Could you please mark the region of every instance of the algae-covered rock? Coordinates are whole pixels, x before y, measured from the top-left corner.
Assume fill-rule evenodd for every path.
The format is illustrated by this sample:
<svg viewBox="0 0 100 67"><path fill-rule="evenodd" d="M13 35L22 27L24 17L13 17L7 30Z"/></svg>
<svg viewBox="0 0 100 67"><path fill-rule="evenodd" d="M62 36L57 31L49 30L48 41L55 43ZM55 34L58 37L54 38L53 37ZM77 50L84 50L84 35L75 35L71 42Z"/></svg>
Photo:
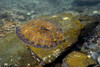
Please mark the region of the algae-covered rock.
<svg viewBox="0 0 100 67"><path fill-rule="evenodd" d="M15 66L20 67L36 67L38 64L39 66L39 64L36 59L32 58L32 57L29 52L25 44L19 40L19 39L16 35L15 33L9 33L6 37L1 39L0 42L0 65L1 67L5 67L6 65L6 67L10 66L14 66L17 67Z"/></svg>
<svg viewBox="0 0 100 67"><path fill-rule="evenodd" d="M5 37L1 39L0 44L0 64L3 65L17 65L21 67L24 66L26 67L28 65L30 67L42 67L41 63L42 64L46 64L50 63L56 59L59 55L65 51L65 49L69 49L67 48L71 46L78 40L79 33L80 35L81 29L83 29L89 22L85 23L81 23L77 17L77 16L67 13L63 13L61 14L54 15L48 16L42 16L37 18L36 20L32 20L31 22L27 22L19 27L16 28L16 33L10 33ZM27 44L27 48L26 46ZM37 63L38 62L40 63Z"/></svg>
<svg viewBox="0 0 100 67"><path fill-rule="evenodd" d="M46 64L49 63L50 63L56 59L64 50L70 46L72 46L77 40L80 33L80 30L84 27L80 22L75 16L68 13L63 13L61 14L49 16L42 16L38 18L46 21L54 22L53 23L58 25L58 27L60 27L62 29L63 35L65 39L66 40L62 43L52 48L41 48L35 47L31 45L28 45L31 51L36 55L37 55L37 57L41 60L39 61L44 61L42 62Z"/></svg>
<svg viewBox="0 0 100 67"><path fill-rule="evenodd" d="M85 54L75 51L72 52L65 57L63 61L62 67L67 67L65 66L72 67L86 67L93 64L96 64L96 62L90 58L85 55Z"/></svg>

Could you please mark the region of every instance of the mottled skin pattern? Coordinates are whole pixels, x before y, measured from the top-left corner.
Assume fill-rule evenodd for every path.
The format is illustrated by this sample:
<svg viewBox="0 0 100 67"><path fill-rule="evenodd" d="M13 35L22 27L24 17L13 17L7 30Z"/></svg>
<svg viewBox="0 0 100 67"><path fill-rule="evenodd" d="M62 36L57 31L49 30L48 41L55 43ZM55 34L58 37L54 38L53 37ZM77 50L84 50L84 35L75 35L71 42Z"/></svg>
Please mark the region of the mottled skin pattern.
<svg viewBox="0 0 100 67"><path fill-rule="evenodd" d="M61 28L49 21L49 22L44 20L38 19L34 20L33 20L17 28L16 29L16 33L19 38L20 39L25 43L31 45L35 47L42 48L49 48L54 47L59 44L60 44L65 41L65 39L63 35L63 33L61 29Z"/></svg>

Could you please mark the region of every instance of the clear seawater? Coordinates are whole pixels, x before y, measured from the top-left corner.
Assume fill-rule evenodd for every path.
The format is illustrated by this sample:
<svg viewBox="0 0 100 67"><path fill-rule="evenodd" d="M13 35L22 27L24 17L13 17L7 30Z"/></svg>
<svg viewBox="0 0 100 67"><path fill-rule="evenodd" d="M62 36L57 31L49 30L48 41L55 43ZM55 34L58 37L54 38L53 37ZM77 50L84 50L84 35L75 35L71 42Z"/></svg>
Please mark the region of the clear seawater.
<svg viewBox="0 0 100 67"><path fill-rule="evenodd" d="M76 14L76 12L83 13L85 15L91 15L96 14L94 13L100 14L100 0L0 0L0 39L4 38L6 35L3 33L8 32L10 31L6 31L3 29L2 28L3 23L6 21L12 21L20 23L24 24L23 23L29 20L35 19L40 16L45 15L50 15L57 14L61 13L66 12L74 14ZM0 54L0 64L1 62L3 57L8 56L6 55L8 54L4 53L5 54L1 56ZM11 50L9 50L6 49L9 48L5 46L4 48L7 48L3 50L5 50L5 52L9 51ZM3 53L1 50L0 53ZM4 63L8 63L10 62L6 62ZM13 51L12 49L11 52L13 52ZM9 29L12 30L12 29L13 28ZM0 44L0 45L4 45L2 44ZM5 21L3 21L4 19Z"/></svg>

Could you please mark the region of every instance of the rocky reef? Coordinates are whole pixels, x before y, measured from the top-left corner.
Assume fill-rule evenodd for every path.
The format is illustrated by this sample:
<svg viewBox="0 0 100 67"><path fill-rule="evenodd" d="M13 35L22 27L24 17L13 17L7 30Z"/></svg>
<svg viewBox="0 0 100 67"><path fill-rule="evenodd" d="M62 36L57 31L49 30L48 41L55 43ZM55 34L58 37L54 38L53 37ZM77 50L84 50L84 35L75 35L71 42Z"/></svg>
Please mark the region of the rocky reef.
<svg viewBox="0 0 100 67"><path fill-rule="evenodd" d="M100 67L100 1L98 0L0 0L0 67L80 67Z"/></svg>
<svg viewBox="0 0 100 67"><path fill-rule="evenodd" d="M17 27L16 29L13 29L13 25L14 24L18 24L16 23L10 22L11 26L10 27L12 32L10 32L2 38L1 37L0 44L0 63L1 67L5 66L10 67L8 66L21 67L49 67L47 66L51 67L52 65L57 66L68 66L69 62L69 61L65 63L64 61L63 65L61 64L56 64L59 63L57 60L58 59L60 60L60 63L62 63L62 61L65 57L65 55L68 59L69 54L74 57L74 54L75 56L75 59L71 59L74 60L78 63L79 62L81 62L77 58L79 55L83 57L82 58L83 60L87 58L88 55L83 54L78 52L79 53L75 52L71 53L73 51L79 49L76 47L78 46L74 44L77 43L78 40L80 36L83 37L86 33L88 29L89 32L93 28L97 21L99 22L97 18L92 21L92 19L94 16L93 17L89 16L83 16L73 15L69 13L60 13L62 14L49 15L41 16L34 20L26 22L25 24L15 25L15 27L14 28ZM83 63L79 65L82 67L82 66L84 67L88 65L95 64L97 63L89 57L89 60L81 61ZM5 26L3 26L3 29L9 29L9 25ZM88 61L89 64L86 64L83 62ZM78 64L75 65L73 64L70 65L77 66ZM78 55L77 57L75 54L79 54ZM35 37L35 39L33 38L32 40L32 37ZM58 43L60 42L58 41L64 41L62 42ZM51 46L54 45L54 46L52 47L48 47ZM44 38L45 35L46 39L46 40ZM41 42L36 42L36 41L40 41ZM59 45L55 45L56 43ZM61 59L58 57L62 57ZM44 42L43 42L44 40L46 41ZM33 34L31 33L34 32ZM49 40L50 42L47 41ZM72 58L71 56L70 58Z"/></svg>

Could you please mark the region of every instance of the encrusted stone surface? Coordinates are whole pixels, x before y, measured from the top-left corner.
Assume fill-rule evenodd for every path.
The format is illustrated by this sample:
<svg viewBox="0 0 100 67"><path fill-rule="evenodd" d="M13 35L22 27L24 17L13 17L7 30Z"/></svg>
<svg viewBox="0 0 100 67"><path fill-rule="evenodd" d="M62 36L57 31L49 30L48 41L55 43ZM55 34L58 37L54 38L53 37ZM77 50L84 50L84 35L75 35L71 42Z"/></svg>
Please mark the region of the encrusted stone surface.
<svg viewBox="0 0 100 67"><path fill-rule="evenodd" d="M72 67L86 67L93 64L96 64L96 62L92 60L92 59L88 57L84 54L76 51L74 51L69 54L64 58L62 67L67 67L65 66Z"/></svg>
<svg viewBox="0 0 100 67"><path fill-rule="evenodd" d="M30 51L31 49L33 53L38 56L39 59L42 59L39 61L43 61L43 63L48 64L46 63L51 63L53 61L67 48L73 45L77 40L80 33L80 30L85 26L81 24L83 23L80 23L80 22L75 16L68 13L63 13L61 14L49 16L42 16L38 18L41 19L48 21L51 21L55 23L61 28L62 28L63 33L65 38L65 42L63 42L63 43L58 45L55 47L50 49L38 48L28 45L30 49Z"/></svg>

